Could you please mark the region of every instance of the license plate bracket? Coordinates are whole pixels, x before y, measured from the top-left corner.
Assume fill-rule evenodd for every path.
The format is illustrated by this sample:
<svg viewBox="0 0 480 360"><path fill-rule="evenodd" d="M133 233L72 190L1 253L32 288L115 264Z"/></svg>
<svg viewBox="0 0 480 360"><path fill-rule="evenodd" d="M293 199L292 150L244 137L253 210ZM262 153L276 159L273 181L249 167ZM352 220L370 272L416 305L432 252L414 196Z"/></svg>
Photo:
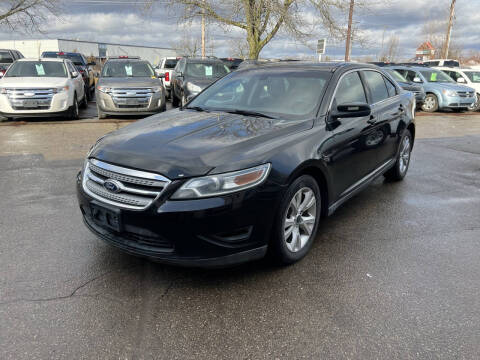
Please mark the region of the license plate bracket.
<svg viewBox="0 0 480 360"><path fill-rule="evenodd" d="M92 218L95 223L100 226L108 228L117 232L122 232L122 226L121 211L118 209L107 208L103 206L100 206L95 203L91 203L90 206Z"/></svg>
<svg viewBox="0 0 480 360"><path fill-rule="evenodd" d="M26 107L38 107L39 105L38 101L36 100L32 100L26 99L28 100L23 100L23 106Z"/></svg>

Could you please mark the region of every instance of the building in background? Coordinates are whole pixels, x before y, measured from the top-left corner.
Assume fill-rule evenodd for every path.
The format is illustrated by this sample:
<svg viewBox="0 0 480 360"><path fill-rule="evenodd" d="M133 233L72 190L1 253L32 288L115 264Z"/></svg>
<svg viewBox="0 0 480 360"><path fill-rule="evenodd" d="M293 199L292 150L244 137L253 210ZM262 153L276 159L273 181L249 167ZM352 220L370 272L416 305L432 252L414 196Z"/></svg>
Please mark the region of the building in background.
<svg viewBox="0 0 480 360"><path fill-rule="evenodd" d="M427 41L423 43L417 48L416 53L415 60L418 61L427 61L433 59L435 56L435 49L433 45L432 45L430 41Z"/></svg>
<svg viewBox="0 0 480 360"><path fill-rule="evenodd" d="M7 49L14 49L20 51L26 58L38 58L45 51L79 52L88 57L92 56L98 59L104 59L110 56L138 56L148 61L153 65L157 65L162 57L172 57L177 56L177 50L170 48L165 48L145 46L116 44L112 43L103 43L87 41L62 39L45 39L43 40L8 40L0 41L0 48Z"/></svg>

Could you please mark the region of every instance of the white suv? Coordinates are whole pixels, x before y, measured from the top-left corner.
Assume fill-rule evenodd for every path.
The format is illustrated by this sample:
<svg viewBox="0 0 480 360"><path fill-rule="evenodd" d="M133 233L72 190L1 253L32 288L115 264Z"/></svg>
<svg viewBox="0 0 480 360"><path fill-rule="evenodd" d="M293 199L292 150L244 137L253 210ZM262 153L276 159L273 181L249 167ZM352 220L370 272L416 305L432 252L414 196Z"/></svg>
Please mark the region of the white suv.
<svg viewBox="0 0 480 360"><path fill-rule="evenodd" d="M171 84L172 74L174 69L176 65L179 60L179 58L175 57L165 57L160 61L159 65L155 68L155 72L157 77L164 75L162 79L165 88L167 93L167 97L170 97Z"/></svg>
<svg viewBox="0 0 480 360"><path fill-rule="evenodd" d="M453 79L458 83L463 84L475 89L475 103L469 107L469 110L474 111L480 110L480 70L476 70L467 68L438 67L434 67L446 73Z"/></svg>
<svg viewBox="0 0 480 360"><path fill-rule="evenodd" d="M0 80L0 115L8 118L35 117L66 116L71 119L78 119L79 113L79 105L86 107L87 103L84 88L84 81L71 61L67 59L45 58L38 59L21 59L14 62Z"/></svg>

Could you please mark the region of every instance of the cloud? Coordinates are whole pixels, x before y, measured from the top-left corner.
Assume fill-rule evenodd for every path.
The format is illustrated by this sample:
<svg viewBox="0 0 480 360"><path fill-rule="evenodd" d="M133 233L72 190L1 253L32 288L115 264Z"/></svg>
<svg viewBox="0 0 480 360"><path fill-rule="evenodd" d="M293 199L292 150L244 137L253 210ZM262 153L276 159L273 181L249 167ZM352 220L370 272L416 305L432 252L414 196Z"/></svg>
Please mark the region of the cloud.
<svg viewBox="0 0 480 360"><path fill-rule="evenodd" d="M131 1L115 1L114 5L102 3L95 4L78 1L65 3L63 15L59 18L50 17L45 25L46 33L28 35L5 30L0 32L0 39L41 38L63 38L164 47L173 47L181 40L185 33L179 26L180 17L159 6L155 7L147 14L140 7L132 5ZM416 47L426 39L422 31L423 24L432 20L447 21L450 0L386 0L377 3L369 10L358 10L353 17L356 25L370 41L367 47L361 47L354 43L352 51L353 56L366 54L375 56L380 51L382 39L386 42L393 34L399 37L400 56L406 59L413 57ZM480 51L480 14L478 10L479 0L457 2L456 11L456 19L452 35L453 41L462 45L464 49ZM318 26L309 43L310 48L302 44L296 44L293 39L282 32L264 48L261 57L294 57L313 56L316 39L323 37L321 27ZM230 27L226 29L214 24L209 24L208 32L217 56L230 56L232 49L232 42L240 40L246 36L243 30ZM344 53L344 44L327 39L327 54L332 57L341 58ZM313 9L306 9L303 15L306 25L317 22L317 17ZM200 37L198 20L192 24L189 34L194 37Z"/></svg>

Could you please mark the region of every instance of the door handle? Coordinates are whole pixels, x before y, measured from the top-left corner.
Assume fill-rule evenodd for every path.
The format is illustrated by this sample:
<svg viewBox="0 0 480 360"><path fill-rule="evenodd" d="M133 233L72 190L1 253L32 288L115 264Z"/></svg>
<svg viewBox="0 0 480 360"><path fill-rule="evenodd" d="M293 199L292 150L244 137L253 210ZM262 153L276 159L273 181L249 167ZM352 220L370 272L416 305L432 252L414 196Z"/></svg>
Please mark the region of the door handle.
<svg viewBox="0 0 480 360"><path fill-rule="evenodd" d="M377 121L377 120L376 116L372 115L371 115L369 119L368 118L367 123L372 125L376 123Z"/></svg>

